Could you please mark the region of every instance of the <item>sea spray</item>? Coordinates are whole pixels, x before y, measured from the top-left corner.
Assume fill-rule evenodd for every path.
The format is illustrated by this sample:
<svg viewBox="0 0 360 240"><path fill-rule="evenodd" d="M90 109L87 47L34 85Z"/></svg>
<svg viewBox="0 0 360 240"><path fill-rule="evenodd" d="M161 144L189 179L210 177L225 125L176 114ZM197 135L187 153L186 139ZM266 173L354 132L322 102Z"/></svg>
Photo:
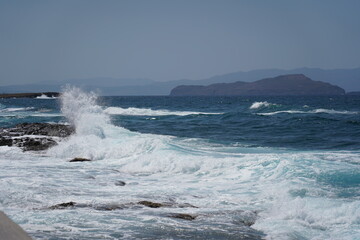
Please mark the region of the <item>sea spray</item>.
<svg viewBox="0 0 360 240"><path fill-rule="evenodd" d="M97 96L94 92L86 93L76 87L67 86L61 96L61 110L63 114L70 123L70 124L74 125L77 134L84 135L95 135L99 137L104 138L105 136L103 127L109 124L109 117L103 111L101 107L97 105Z"/></svg>

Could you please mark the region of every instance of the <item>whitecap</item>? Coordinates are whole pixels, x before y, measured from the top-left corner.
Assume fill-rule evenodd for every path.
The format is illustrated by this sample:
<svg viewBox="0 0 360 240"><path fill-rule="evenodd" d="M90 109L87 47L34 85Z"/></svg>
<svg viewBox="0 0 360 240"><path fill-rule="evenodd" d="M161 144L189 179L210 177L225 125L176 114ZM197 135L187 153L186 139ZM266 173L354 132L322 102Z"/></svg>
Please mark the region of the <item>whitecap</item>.
<svg viewBox="0 0 360 240"><path fill-rule="evenodd" d="M358 114L358 112L350 111L339 111L331 109L316 109L314 110L308 111L290 110L279 111L263 113L255 113L258 115L269 116L283 113L292 114L318 114L322 113L331 114L350 114L348 115L354 114Z"/></svg>
<svg viewBox="0 0 360 240"><path fill-rule="evenodd" d="M180 116L195 115L199 115L203 114L206 115L210 115L223 114L221 113L213 113L203 112L183 111L179 111L159 110L155 110L148 108L135 108L131 107L129 108L113 107L109 107L104 110L105 113L112 115L119 115L140 116L160 116L175 115Z"/></svg>
<svg viewBox="0 0 360 240"><path fill-rule="evenodd" d="M34 109L34 107L18 107L16 108L7 108L0 110L0 112L13 112L22 111L26 111Z"/></svg>
<svg viewBox="0 0 360 240"><path fill-rule="evenodd" d="M40 95L42 96L37 96L36 99L57 99L57 97L52 96L50 97L44 94Z"/></svg>
<svg viewBox="0 0 360 240"><path fill-rule="evenodd" d="M252 104L249 109L257 109L267 107L273 106L277 106L277 104L270 103L266 101L262 102L256 102L252 103Z"/></svg>

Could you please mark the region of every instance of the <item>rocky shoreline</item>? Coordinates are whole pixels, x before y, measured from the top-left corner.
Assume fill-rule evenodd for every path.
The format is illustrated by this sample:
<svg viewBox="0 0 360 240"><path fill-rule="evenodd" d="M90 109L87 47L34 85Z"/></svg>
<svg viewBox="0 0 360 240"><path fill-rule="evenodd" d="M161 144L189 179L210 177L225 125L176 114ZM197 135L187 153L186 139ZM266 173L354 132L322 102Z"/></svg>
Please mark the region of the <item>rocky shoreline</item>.
<svg viewBox="0 0 360 240"><path fill-rule="evenodd" d="M0 146L13 146L20 147L24 151L40 151L45 150L53 146L57 145L57 141L61 138L67 137L75 132L74 128L68 125L59 124L41 123L22 123L10 128L0 128Z"/></svg>
<svg viewBox="0 0 360 240"><path fill-rule="evenodd" d="M235 212L219 211L215 210L210 212L204 210L189 203L179 203L174 200L161 202L146 199L142 200L140 199L133 202L122 202L121 200L117 203L111 203L95 204L90 201L86 202L79 202L75 201L63 202L53 205L50 204L41 208L33 209L41 211L57 211L82 208L98 211L113 211L136 210L147 209L152 211L160 217L181 221L198 221L206 223L222 222L222 219L230 217L235 219L232 221L239 226L239 239L246 239L247 236L253 239L262 239L264 234L252 228L258 217L258 211L235 210ZM0 146L12 146L21 148L24 151L42 151L56 145L63 138L69 137L71 134L75 133L75 129L71 125L43 123L22 123L10 128L0 128ZM68 164L85 164L93 160L79 157L76 157L71 160L67 159ZM113 185L120 187L128 187L124 181L116 180ZM161 209L167 209L166 211Z"/></svg>

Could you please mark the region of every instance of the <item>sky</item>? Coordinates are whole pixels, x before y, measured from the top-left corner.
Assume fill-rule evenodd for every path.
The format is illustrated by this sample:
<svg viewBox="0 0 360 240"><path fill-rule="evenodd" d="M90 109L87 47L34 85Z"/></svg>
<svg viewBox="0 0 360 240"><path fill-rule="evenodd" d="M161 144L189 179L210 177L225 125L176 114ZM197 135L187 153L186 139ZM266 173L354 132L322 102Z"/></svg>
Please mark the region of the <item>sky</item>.
<svg viewBox="0 0 360 240"><path fill-rule="evenodd" d="M159 81L167 81L181 79L200 79L232 72L269 68L290 69L304 67L312 67L328 69L360 67L360 1L356 0L271 0L88 0L0 0L0 85L31 83L43 81L58 81L67 79L104 77L121 78L147 78Z"/></svg>

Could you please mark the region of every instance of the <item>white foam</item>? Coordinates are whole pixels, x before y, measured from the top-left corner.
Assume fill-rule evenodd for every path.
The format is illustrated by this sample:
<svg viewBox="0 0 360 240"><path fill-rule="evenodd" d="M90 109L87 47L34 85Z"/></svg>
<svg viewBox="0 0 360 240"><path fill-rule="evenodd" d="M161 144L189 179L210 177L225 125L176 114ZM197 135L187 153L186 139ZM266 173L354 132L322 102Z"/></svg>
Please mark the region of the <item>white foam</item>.
<svg viewBox="0 0 360 240"><path fill-rule="evenodd" d="M309 111L290 110L279 111L264 113L255 113L258 115L262 115L267 116L279 114L283 113L292 114L317 114L321 113L332 114L349 114L347 115L359 114L359 112L349 111L339 111L331 109L317 109Z"/></svg>
<svg viewBox="0 0 360 240"><path fill-rule="evenodd" d="M320 113L335 114L358 114L358 112L350 111L339 111L332 109L316 109L310 112L315 113Z"/></svg>
<svg viewBox="0 0 360 240"><path fill-rule="evenodd" d="M119 115L140 116L158 116L175 115L179 116L194 115L207 114L205 115L221 114L223 113L213 113L203 112L183 111L179 111L159 110L155 110L148 108L135 108L131 107L129 108L113 107L109 107L104 110L105 113L112 115Z"/></svg>
<svg viewBox="0 0 360 240"><path fill-rule="evenodd" d="M37 96L36 99L57 99L57 97L52 96L50 97L44 94L40 95L42 96Z"/></svg>
<svg viewBox="0 0 360 240"><path fill-rule="evenodd" d="M1 109L0 112L11 112L24 111L28 111L34 109L34 107L19 107L17 108L9 108Z"/></svg>
<svg viewBox="0 0 360 240"><path fill-rule="evenodd" d="M256 109L263 108L271 106L277 106L277 104L270 103L266 101L262 102L256 102L252 103L252 104L249 109Z"/></svg>
<svg viewBox="0 0 360 240"><path fill-rule="evenodd" d="M293 114L298 114L309 113L304 111L290 110L286 110L284 111L279 111L264 113L255 113L258 115L268 116L273 115L284 113Z"/></svg>

